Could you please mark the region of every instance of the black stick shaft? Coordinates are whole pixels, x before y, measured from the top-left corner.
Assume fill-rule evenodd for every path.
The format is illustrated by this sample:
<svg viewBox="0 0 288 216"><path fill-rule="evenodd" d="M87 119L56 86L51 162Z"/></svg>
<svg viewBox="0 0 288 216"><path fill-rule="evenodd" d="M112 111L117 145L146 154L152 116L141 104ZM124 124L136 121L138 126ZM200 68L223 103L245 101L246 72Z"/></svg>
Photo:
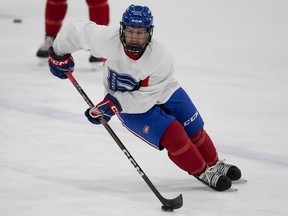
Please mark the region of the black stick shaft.
<svg viewBox="0 0 288 216"><path fill-rule="evenodd" d="M164 198L156 188L141 168L135 160L121 141L103 117L99 117L100 121L105 128L123 152L146 183L157 197L161 203L165 206L177 208L180 208L182 205L182 195L181 195L174 199L170 200ZM91 108L95 106L81 87L73 76L71 72L66 72L65 74L69 79L89 106Z"/></svg>

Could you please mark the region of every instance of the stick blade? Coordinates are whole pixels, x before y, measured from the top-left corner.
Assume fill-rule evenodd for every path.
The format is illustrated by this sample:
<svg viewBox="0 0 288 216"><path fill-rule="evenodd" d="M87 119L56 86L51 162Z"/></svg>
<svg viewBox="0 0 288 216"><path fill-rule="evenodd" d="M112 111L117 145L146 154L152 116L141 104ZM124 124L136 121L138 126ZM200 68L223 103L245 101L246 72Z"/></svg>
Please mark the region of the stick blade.
<svg viewBox="0 0 288 216"><path fill-rule="evenodd" d="M163 206L160 208L164 211L170 211L170 212L174 210L174 209L178 209L182 207L183 205L183 197L181 193L179 196L173 199L164 199L162 202Z"/></svg>

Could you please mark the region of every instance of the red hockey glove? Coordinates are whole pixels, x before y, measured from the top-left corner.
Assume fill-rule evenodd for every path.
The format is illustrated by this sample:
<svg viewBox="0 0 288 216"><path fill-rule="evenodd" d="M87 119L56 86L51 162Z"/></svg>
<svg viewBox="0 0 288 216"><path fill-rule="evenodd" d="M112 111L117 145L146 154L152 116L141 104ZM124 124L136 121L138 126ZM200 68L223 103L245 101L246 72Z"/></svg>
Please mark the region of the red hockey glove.
<svg viewBox="0 0 288 216"><path fill-rule="evenodd" d="M94 124L101 124L99 117L102 115L107 122L108 122L115 113L123 111L120 104L116 98L109 94L107 94L104 99L104 100L97 104L95 107L87 109L85 113L85 115L90 122ZM98 112L100 111L101 113Z"/></svg>
<svg viewBox="0 0 288 216"><path fill-rule="evenodd" d="M65 74L65 72L71 71L72 72L74 68L74 60L70 53L63 56L60 56L56 55L53 49L53 47L50 47L48 51L49 57L48 63L50 68L51 73L61 79L66 79L67 77Z"/></svg>

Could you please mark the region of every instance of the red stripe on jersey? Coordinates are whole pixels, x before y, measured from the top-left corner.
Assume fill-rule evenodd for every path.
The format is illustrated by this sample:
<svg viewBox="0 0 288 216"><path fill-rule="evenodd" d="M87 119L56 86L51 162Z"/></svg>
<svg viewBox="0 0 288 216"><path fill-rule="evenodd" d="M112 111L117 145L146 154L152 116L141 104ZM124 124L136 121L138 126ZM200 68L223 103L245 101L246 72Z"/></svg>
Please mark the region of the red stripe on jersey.
<svg viewBox="0 0 288 216"><path fill-rule="evenodd" d="M149 80L150 76L148 76L148 77L143 80L142 79L141 86L142 87L147 87L149 84Z"/></svg>

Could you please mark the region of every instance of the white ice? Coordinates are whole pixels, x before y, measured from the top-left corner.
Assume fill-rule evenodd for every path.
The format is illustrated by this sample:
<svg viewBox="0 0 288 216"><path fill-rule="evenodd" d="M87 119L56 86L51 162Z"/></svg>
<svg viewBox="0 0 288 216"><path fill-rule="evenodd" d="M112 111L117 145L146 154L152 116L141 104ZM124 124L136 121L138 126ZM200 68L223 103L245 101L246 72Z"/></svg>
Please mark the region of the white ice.
<svg viewBox="0 0 288 216"><path fill-rule="evenodd" d="M150 147L123 128L116 118L112 119L110 125L156 187L164 197L171 199L183 193L184 203L182 208L170 213L160 211L161 204L103 127L90 124L83 114L88 106L68 80L60 80L51 75L47 66L39 66L35 54L44 37L44 14L45 0L1 0L0 5L0 172L0 216L96 216L172 215L187 216L252 216L259 215L263 216L287 215L288 140L288 62L288 0L282 0L168 0L146 1L110 0L111 12L111 25L118 25L123 11L132 3L148 5L153 12L155 21L154 36L164 42L176 56L176 75L197 106L205 121L207 130L215 142L220 157L230 163L238 165L248 183L236 183L232 186L239 192L215 192L176 167L168 158L165 151L160 152ZM100 72L92 71L88 61L89 53L81 51L74 54L76 65L74 76L95 104L103 98L102 76ZM85 1L68 0L69 8L64 24L77 19L88 19L88 13ZM23 23L12 23L15 18L23 19Z"/></svg>

